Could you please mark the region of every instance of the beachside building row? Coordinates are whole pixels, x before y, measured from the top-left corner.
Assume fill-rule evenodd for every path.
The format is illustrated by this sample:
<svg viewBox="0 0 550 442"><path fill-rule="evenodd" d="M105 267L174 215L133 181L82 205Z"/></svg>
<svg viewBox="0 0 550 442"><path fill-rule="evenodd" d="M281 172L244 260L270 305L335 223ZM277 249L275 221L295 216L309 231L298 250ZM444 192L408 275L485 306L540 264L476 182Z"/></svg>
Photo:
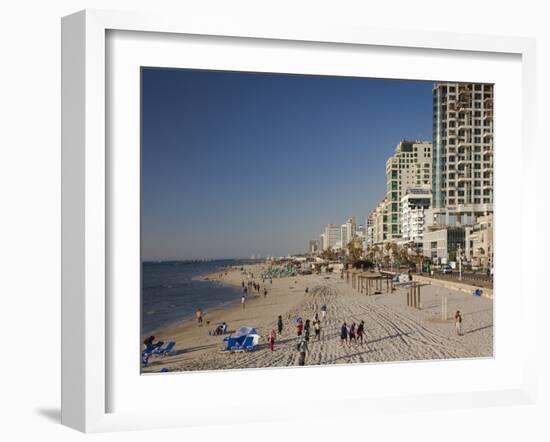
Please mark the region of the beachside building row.
<svg viewBox="0 0 550 442"><path fill-rule="evenodd" d="M473 227L480 225L486 226L493 213L493 85L484 84L445 82L435 82L433 88L433 142L403 140L396 147L395 152L386 162L386 194L367 218L371 224L367 228L367 247L390 241L400 243L414 241L418 248L426 248L424 255L447 259L454 254L453 246L459 241L469 260L476 260L486 265L492 258L481 256L481 251L487 253L492 237L491 228ZM471 235L471 248L467 237Z"/></svg>
<svg viewBox="0 0 550 442"><path fill-rule="evenodd" d="M364 227L357 224L356 217L352 216L346 220L346 222L340 225L334 224L327 224L324 230L320 235L319 240L310 240L308 249L310 254L315 254L330 249L334 250L347 249L348 244L358 237L364 238L365 234Z"/></svg>

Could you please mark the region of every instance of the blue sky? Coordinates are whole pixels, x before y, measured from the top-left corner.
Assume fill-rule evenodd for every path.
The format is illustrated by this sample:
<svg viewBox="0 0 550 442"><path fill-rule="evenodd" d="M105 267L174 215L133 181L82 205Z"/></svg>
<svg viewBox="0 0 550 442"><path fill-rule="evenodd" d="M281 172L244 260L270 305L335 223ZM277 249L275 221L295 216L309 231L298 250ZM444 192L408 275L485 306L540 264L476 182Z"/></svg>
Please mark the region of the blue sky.
<svg viewBox="0 0 550 442"><path fill-rule="evenodd" d="M360 223L385 193L385 162L401 139L432 139L432 82L214 71L152 69L142 69L142 250L144 260L248 257L252 254L275 255L304 252L310 239L317 239L326 223L343 223L350 215L356 215Z"/></svg>

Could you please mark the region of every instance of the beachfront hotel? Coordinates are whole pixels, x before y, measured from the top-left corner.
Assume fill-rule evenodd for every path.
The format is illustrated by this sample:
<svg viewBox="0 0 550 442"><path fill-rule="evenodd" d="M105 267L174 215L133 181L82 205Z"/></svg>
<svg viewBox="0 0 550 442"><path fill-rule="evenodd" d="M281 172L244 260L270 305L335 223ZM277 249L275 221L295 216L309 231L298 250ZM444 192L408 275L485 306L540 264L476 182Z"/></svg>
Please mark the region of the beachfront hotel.
<svg viewBox="0 0 550 442"><path fill-rule="evenodd" d="M477 217L493 212L493 85L485 84L438 82L433 86L433 150L432 173L432 205L434 212L445 215L449 224L466 225L473 225Z"/></svg>
<svg viewBox="0 0 550 442"><path fill-rule="evenodd" d="M432 143L428 141L412 141L402 140L396 147L394 155L389 158L386 163L386 199L389 203L387 210L387 230L385 240L392 240L401 238L402 234L402 208L401 201L402 197L410 187L426 186L430 187L432 183L431 177L432 173Z"/></svg>

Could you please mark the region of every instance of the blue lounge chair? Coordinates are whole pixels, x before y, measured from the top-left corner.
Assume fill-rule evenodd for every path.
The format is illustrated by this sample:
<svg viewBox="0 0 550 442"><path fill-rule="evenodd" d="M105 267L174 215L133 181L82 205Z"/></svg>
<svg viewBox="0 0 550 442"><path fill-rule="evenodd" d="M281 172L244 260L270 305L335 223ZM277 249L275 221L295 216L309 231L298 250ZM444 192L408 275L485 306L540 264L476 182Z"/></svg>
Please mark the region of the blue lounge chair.
<svg viewBox="0 0 550 442"><path fill-rule="evenodd" d="M153 352L154 355L165 356L170 353L170 351L174 348L175 344L175 342L173 341L169 341L165 348L158 348L157 350Z"/></svg>

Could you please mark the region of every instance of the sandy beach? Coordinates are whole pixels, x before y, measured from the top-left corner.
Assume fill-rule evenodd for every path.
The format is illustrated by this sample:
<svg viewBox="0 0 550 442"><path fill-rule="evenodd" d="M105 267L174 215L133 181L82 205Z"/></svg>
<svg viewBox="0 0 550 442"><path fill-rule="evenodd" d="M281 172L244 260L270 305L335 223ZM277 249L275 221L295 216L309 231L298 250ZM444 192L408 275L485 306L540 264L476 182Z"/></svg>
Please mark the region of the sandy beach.
<svg viewBox="0 0 550 442"><path fill-rule="evenodd" d="M309 344L309 352L306 356L306 365L317 365L486 357L493 357L493 300L428 284L421 287L422 309L415 309L406 305L406 287L397 287L394 292L367 296L356 291L338 273L280 278L261 282L261 293L248 295L244 310L238 300L224 308L205 312L203 325L199 326L194 320L183 321L179 324L159 330L154 333L157 340L177 342L169 356L151 358L142 373L158 372L163 368L173 371L185 371L293 366L298 365L297 338L294 319L298 314L305 320L314 318L324 303L328 308L327 316L321 325L321 338L317 340L312 332ZM207 331L223 320L227 323L231 333L241 326L253 326L263 338L257 351L236 353L222 352L224 336L210 336ZM366 339L364 344L342 344L340 337L342 321L359 323L362 319L365 323ZM207 275L208 278L239 287L246 276L237 268L226 273ZM268 348L266 337L276 325L279 314L283 317L284 327L282 334L277 337L274 352ZM462 336L456 336L453 314L458 309L463 315ZM441 319L441 295L447 295L448 320ZM257 264L246 267L246 271L259 275L266 266ZM268 291L267 297L263 297L264 286Z"/></svg>

